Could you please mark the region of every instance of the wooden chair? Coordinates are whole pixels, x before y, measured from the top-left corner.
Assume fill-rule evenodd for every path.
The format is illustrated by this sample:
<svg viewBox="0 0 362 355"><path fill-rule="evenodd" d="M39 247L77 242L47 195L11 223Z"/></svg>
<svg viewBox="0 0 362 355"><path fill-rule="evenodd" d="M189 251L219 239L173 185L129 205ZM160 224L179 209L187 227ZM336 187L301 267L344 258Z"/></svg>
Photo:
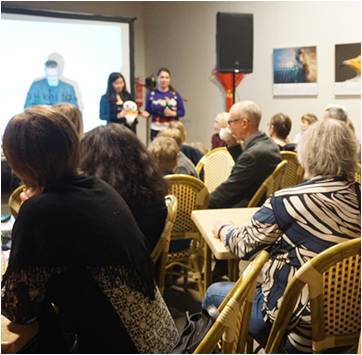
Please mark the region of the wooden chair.
<svg viewBox="0 0 362 355"><path fill-rule="evenodd" d="M309 291L312 329L312 351L318 353L331 348L346 346L357 346L360 334L361 312L360 300L361 292L361 282L360 278L361 268L360 252L361 244L361 239L357 238L339 244L327 249L304 264L289 282L287 286L269 336L265 351L269 353L278 353L281 342L285 334L296 303L304 287L307 286Z"/></svg>
<svg viewBox="0 0 362 355"><path fill-rule="evenodd" d="M215 190L218 186L228 178L235 163L231 155L225 147L220 147L214 149L210 151L205 155L201 159L195 167L200 177L203 171L203 177L204 182L210 193Z"/></svg>
<svg viewBox="0 0 362 355"><path fill-rule="evenodd" d="M166 270L169 270L178 264L184 271L184 288L186 289L188 275L188 271L193 271L197 282L198 288L202 295L203 289L201 281L201 271L197 260L197 256L203 249L203 242L197 228L191 219L191 212L194 210L207 208L209 194L207 189L202 181L191 176L180 174L166 175L165 178L169 184L169 192L177 198L177 215L171 235L171 241L178 240L190 240L190 244L186 249L175 252L169 252Z"/></svg>
<svg viewBox="0 0 362 355"><path fill-rule="evenodd" d="M288 164L285 171L282 183L282 188L283 188L299 184L303 181L304 175L304 169L300 164L297 158L297 154L295 152L287 151L281 151L280 153L282 157L282 159L287 161L289 163Z"/></svg>
<svg viewBox="0 0 362 355"><path fill-rule="evenodd" d="M20 185L12 192L9 198L8 204L12 215L13 215L14 218L16 218L19 212L20 207L22 202L20 198L20 195L21 193L25 187L25 185Z"/></svg>
<svg viewBox="0 0 362 355"><path fill-rule="evenodd" d="M258 189L252 198L249 202L248 207L258 207L261 205L263 198L268 198L275 192L284 187L282 186L285 173L288 163L286 160L282 160L276 167L272 174L267 178L264 181Z"/></svg>
<svg viewBox="0 0 362 355"><path fill-rule="evenodd" d="M248 325L256 287L256 280L263 266L268 259L269 255L266 251L261 251L245 270L242 275L222 303L219 308L220 313L216 320L204 338L200 343L193 354L210 353L216 348L218 343L221 341L221 347L222 353L244 353L246 350L246 346L248 334Z"/></svg>
<svg viewBox="0 0 362 355"><path fill-rule="evenodd" d="M355 173L355 182L361 183L361 165L359 162L357 165L358 167L357 171Z"/></svg>
<svg viewBox="0 0 362 355"><path fill-rule="evenodd" d="M159 240L155 246L151 254L151 257L156 267L157 272L156 279L157 284L162 295L164 291L164 282L165 278L166 266L168 255L170 241L172 229L175 221L177 209L177 201L176 197L172 195L165 196L165 200L168 212L163 231Z"/></svg>

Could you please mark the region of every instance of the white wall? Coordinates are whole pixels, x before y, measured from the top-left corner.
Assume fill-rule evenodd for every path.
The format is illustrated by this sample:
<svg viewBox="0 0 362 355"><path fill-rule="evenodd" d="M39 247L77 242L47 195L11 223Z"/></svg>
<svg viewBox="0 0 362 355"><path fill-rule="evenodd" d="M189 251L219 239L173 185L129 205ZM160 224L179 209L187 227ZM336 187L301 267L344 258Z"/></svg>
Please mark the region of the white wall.
<svg viewBox="0 0 362 355"><path fill-rule="evenodd" d="M136 17L135 26L135 76L145 77L145 51L144 28L144 20L143 13L144 7L142 2L124 1L119 1L115 2L111 1L12 1L8 4L13 7L16 7L32 9L53 10L88 13L100 15L127 17ZM138 135L145 143L146 131L146 127L145 123L142 119L138 127ZM107 78L104 78L104 82L96 85L103 85L105 89Z"/></svg>
<svg viewBox="0 0 362 355"><path fill-rule="evenodd" d="M261 107L263 112L262 129L273 114L283 112L289 115L293 121L292 137L299 130L299 118L303 113L312 112L320 116L325 106L333 102L343 104L347 108L360 138L360 97L350 97L336 98L333 93L334 83L334 44L360 42L360 3L343 1L333 2L241 2L145 2L144 24L146 47L146 73L156 72L159 67L168 66L173 74L173 82L186 100L186 125L190 141L200 141L209 146L213 120L216 114L224 109L224 98L217 86L210 81L210 74L216 63L215 37L216 31L216 15L217 11L254 13L254 72L246 76L239 86L237 92L238 98L255 100ZM282 47L308 46L317 45L319 93L317 97L294 97L272 98L272 49Z"/></svg>
<svg viewBox="0 0 362 355"><path fill-rule="evenodd" d="M360 97L350 97L336 98L333 92L334 70L334 44L356 42L361 42L360 29L360 2L343 1L259 2L178 2L84 1L24 1L22 2L11 2L11 6L20 6L31 8L61 10L130 17L137 17L135 24L135 54L136 76L144 76L156 71L161 66L168 66L173 74L173 82L186 100L186 124L190 141L200 141L208 145L212 131L212 122L217 113L224 110L224 97L222 91L209 79L216 62L215 40L216 28L216 13L220 11L254 13L254 72L246 76L239 86L237 92L239 99L253 99L261 106L263 113L262 129L264 129L269 118L276 112L284 112L293 119L292 137L298 129L299 117L306 112L313 112L320 116L323 109L328 103L337 102L347 107L360 138ZM318 73L319 95L315 97L272 98L272 48L304 45L316 45L318 53ZM145 121L140 121L138 135L145 141Z"/></svg>

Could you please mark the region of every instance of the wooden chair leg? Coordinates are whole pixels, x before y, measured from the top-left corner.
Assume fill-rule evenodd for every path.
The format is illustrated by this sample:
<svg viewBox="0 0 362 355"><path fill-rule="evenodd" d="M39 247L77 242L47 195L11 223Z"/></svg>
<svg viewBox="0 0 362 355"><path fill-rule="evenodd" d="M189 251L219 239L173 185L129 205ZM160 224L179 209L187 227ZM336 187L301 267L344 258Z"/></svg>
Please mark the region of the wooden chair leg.
<svg viewBox="0 0 362 355"><path fill-rule="evenodd" d="M254 341L249 335L247 338L246 350L247 354L253 354L254 347L253 345Z"/></svg>
<svg viewBox="0 0 362 355"><path fill-rule="evenodd" d="M188 289L188 269L185 268L184 271L184 285L183 283L184 292L186 293Z"/></svg>
<svg viewBox="0 0 362 355"><path fill-rule="evenodd" d="M202 284L201 270L197 259L197 255L193 255L192 258L192 263L193 269L195 276L199 293L200 293L201 298L203 296L204 288Z"/></svg>

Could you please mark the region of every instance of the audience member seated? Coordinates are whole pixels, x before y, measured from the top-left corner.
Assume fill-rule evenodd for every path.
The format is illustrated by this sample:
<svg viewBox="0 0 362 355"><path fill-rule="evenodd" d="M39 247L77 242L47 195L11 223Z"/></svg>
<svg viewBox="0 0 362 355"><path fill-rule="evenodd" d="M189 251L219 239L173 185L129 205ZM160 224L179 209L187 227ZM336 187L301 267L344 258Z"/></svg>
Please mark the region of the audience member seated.
<svg viewBox="0 0 362 355"><path fill-rule="evenodd" d="M209 150L203 143L199 142L192 142L190 143L189 144L189 145L197 149L201 152L202 156L206 155L207 154Z"/></svg>
<svg viewBox="0 0 362 355"><path fill-rule="evenodd" d="M317 122L318 120L317 116L311 113L307 113L303 115L302 114L300 121L300 132L297 133L294 138L294 143L297 145L299 142L303 134L309 126Z"/></svg>
<svg viewBox="0 0 362 355"><path fill-rule="evenodd" d="M326 107L324 112L323 119L335 119L346 123L351 130L352 130L354 134L356 134L354 126L352 122L348 116L348 112L344 106L335 104L331 104ZM359 142L358 147L358 160L360 163L361 159L361 146Z"/></svg>
<svg viewBox="0 0 362 355"><path fill-rule="evenodd" d="M326 107L324 111L323 118L326 119L335 119L346 123L352 130L355 134L355 130L353 124L349 118L348 113L345 107L341 105L333 104L331 104Z"/></svg>
<svg viewBox="0 0 362 355"><path fill-rule="evenodd" d="M187 132L186 131L184 124L180 121L173 121L169 124L170 128L178 129L181 135L181 139L182 143L180 149L183 154L191 160L195 167L199 161L202 157L203 153L196 148L186 143Z"/></svg>
<svg viewBox="0 0 362 355"><path fill-rule="evenodd" d="M82 137L84 132L83 125L82 113L81 112L77 107L71 104L67 103L61 103L53 106L54 108L66 116L75 126L77 132L80 138Z"/></svg>
<svg viewBox="0 0 362 355"><path fill-rule="evenodd" d="M180 151L179 151L177 159L178 162L175 170L174 173L179 174L184 174L193 176L198 178L198 174L197 174L195 166L189 158L181 151L182 139L180 132L178 129L170 128L160 131L160 132L157 137L166 137L173 138L176 142L178 146Z"/></svg>
<svg viewBox="0 0 362 355"><path fill-rule="evenodd" d="M321 252L334 245L350 239L360 237L360 185L354 182L354 174L356 163L357 142L353 134L345 123L334 120L323 120L311 126L303 135L297 150L298 157L305 170L308 180L299 185L278 191L269 199L264 204L245 226L235 226L223 221L217 221L213 229L215 237L219 237L236 257L248 260L264 248L272 255L261 273L263 281L258 285L253 303L249 328L249 334L264 347L277 311L279 303L288 282L302 265ZM307 290L305 290L292 317L281 353L312 353L310 313ZM203 302L203 307L213 304L217 307L234 284L225 282L210 285Z"/></svg>
<svg viewBox="0 0 362 355"><path fill-rule="evenodd" d="M140 229L147 238L149 250L152 251L159 239L163 229L167 212L164 197L167 193L167 185L162 177L154 160L143 144L133 132L123 125L115 124L109 124L105 126L100 126L88 132L81 141L81 151L80 168L87 176L95 176L107 182L121 195L128 205Z"/></svg>
<svg viewBox="0 0 362 355"><path fill-rule="evenodd" d="M176 169L178 165L178 156L180 149L176 142L173 138L167 137L162 137L158 136L148 145L148 150L153 158L154 158L163 176L171 174L174 174Z"/></svg>
<svg viewBox="0 0 362 355"><path fill-rule="evenodd" d="M229 127L234 137L238 140L244 140L243 148L238 144L227 148L235 160L235 164L228 179L223 183L210 195L209 208L221 208L244 207L246 206L263 181L270 175L281 160L280 151L276 143L264 133L259 131L259 125L261 118L261 110L253 101L243 101L233 105L230 110Z"/></svg>
<svg viewBox="0 0 362 355"><path fill-rule="evenodd" d="M273 116L270 121L268 130L269 135L279 147L281 151L295 151L296 147L296 143L290 143L288 137L292 126L292 122L290 118L286 115L282 113L278 113Z"/></svg>
<svg viewBox="0 0 362 355"><path fill-rule="evenodd" d="M229 113L225 112L222 112L217 115L214 121L214 125L213 127L215 132L212 136L211 141L211 149L222 147L226 146L227 144L220 136L220 130L227 128L228 126Z"/></svg>
<svg viewBox="0 0 362 355"><path fill-rule="evenodd" d="M80 149L78 135L70 121L52 107L33 107L11 119L6 127L3 139L3 149L11 167L27 186L35 188L37 193L29 197L21 206L12 235L12 245L8 268L2 280L2 314L16 323L28 323L38 319L41 339L44 332L48 335L52 327L49 322L56 317L52 304L58 306L63 325L77 335L76 352L95 353L169 353L177 341L178 335L175 325L154 281L153 264L145 244L145 239L124 200L110 185L95 177L87 177L77 174ZM63 347L52 344L53 348L46 351L56 353L65 351Z"/></svg>

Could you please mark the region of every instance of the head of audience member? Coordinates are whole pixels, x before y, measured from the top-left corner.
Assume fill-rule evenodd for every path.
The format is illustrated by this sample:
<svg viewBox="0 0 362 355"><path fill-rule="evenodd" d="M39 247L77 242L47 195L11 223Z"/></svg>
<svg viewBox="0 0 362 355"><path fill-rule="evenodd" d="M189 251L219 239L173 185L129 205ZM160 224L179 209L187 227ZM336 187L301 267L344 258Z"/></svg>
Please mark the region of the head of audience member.
<svg viewBox="0 0 362 355"><path fill-rule="evenodd" d="M158 199L165 196L167 192L167 187L151 155L143 144L133 132L123 125L115 124L109 124L105 126L100 126L86 133L81 142L81 149L80 168L85 174L95 176L105 181L115 188L118 192L130 206L135 205L141 201L149 201L153 199Z"/></svg>
<svg viewBox="0 0 362 355"><path fill-rule="evenodd" d="M181 135L182 143L183 145L186 141L187 134L186 129L184 125L181 121L177 120L173 120L175 121L170 122L169 126L170 128L179 130L179 131Z"/></svg>
<svg viewBox="0 0 362 355"><path fill-rule="evenodd" d="M317 122L318 120L317 116L311 113L307 113L301 116L300 127L301 132L307 131L305 130L311 125Z"/></svg>
<svg viewBox="0 0 362 355"><path fill-rule="evenodd" d="M228 124L231 131L234 137L238 140L245 140L259 131L259 126L261 119L261 110L255 102L251 101L243 101L234 104L229 110L230 116L228 120Z"/></svg>
<svg viewBox="0 0 362 355"><path fill-rule="evenodd" d="M3 147L4 153L10 165L14 172L24 183L28 187L36 191L40 192L45 188L49 190L56 188L65 178L77 175L77 171L79 160L79 137L74 126L67 117L53 107L47 106L34 106L12 118L7 125L3 137Z"/></svg>
<svg viewBox="0 0 362 355"><path fill-rule="evenodd" d="M180 151L180 147L173 138L169 137L157 136L150 144L148 147L148 150L154 158L157 163L159 168L163 175L173 174L177 166L178 162L178 155Z"/></svg>
<svg viewBox="0 0 362 355"><path fill-rule="evenodd" d="M175 91L176 91L172 85L171 84L171 73L169 69L164 67L163 67L159 69L157 73L157 86L158 90L165 92L170 91L168 90Z"/></svg>
<svg viewBox="0 0 362 355"><path fill-rule="evenodd" d="M305 177L310 178L321 176L325 177L330 176L336 176L341 177L347 180L353 180L357 165L357 143L355 135L351 130L346 123L338 120L328 120L319 121L308 128L303 135L297 149L298 158L305 171Z"/></svg>
<svg viewBox="0 0 362 355"><path fill-rule="evenodd" d="M49 86L58 86L59 82L59 68L58 63L54 60L47 60L45 63L45 69L44 67L45 72L45 76L47 80Z"/></svg>
<svg viewBox="0 0 362 355"><path fill-rule="evenodd" d="M192 147L199 150L203 155L206 155L207 154L209 150L203 143L199 142L191 142L193 143L188 144Z"/></svg>
<svg viewBox="0 0 362 355"><path fill-rule="evenodd" d="M107 85L106 95L110 101L116 101L116 96L119 95L123 96L123 95L129 91L127 91L126 82L124 77L121 73L117 72L112 72L109 76L108 78Z"/></svg>
<svg viewBox="0 0 362 355"><path fill-rule="evenodd" d="M159 132L158 136L156 137L166 137L173 138L176 142L180 148L183 142L182 139L182 136L179 130L175 128L168 128Z"/></svg>
<svg viewBox="0 0 362 355"><path fill-rule="evenodd" d="M269 124L268 132L271 138L275 140L277 144L283 145L288 144L287 139L291 130L292 124L290 117L282 113L278 113L273 116L272 117Z"/></svg>
<svg viewBox="0 0 362 355"><path fill-rule="evenodd" d="M222 128L226 128L228 125L228 120L230 116L230 114L226 112L218 113L214 121L214 125L213 127L215 132L219 132Z"/></svg>
<svg viewBox="0 0 362 355"><path fill-rule="evenodd" d="M326 119L333 119L341 121L346 123L353 132L355 132L354 126L348 116L348 113L345 107L341 105L333 104L327 106L324 111L323 118Z"/></svg>
<svg viewBox="0 0 362 355"><path fill-rule="evenodd" d="M78 134L80 138L83 136L83 123L82 114L80 110L75 106L69 103L61 103L54 105L54 108L60 112L65 116L73 123Z"/></svg>

